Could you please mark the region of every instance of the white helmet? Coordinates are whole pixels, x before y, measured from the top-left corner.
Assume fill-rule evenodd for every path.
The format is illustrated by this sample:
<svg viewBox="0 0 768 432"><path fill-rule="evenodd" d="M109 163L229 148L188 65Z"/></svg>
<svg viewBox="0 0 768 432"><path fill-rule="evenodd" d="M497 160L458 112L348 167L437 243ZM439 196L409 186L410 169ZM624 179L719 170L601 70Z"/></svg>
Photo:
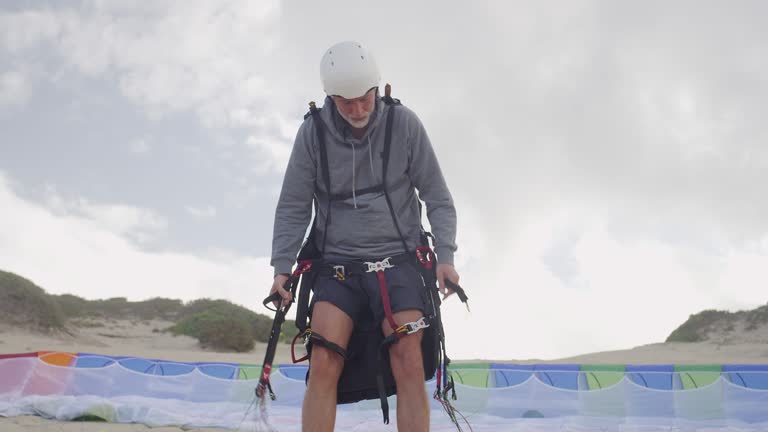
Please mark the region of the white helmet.
<svg viewBox="0 0 768 432"><path fill-rule="evenodd" d="M337 95L349 99L361 97L372 88L378 86L381 78L378 67L371 53L358 42L348 41L335 44L325 52L321 60L320 69L321 78L324 90L329 95Z"/></svg>

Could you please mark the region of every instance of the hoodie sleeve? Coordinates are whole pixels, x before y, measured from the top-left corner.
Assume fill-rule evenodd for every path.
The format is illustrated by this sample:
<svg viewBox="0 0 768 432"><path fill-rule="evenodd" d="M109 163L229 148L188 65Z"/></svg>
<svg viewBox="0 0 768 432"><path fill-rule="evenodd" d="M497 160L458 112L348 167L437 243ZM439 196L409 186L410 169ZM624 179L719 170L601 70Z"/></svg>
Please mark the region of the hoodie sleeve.
<svg viewBox="0 0 768 432"><path fill-rule="evenodd" d="M410 153L409 175L412 182L419 192L419 197L425 202L427 210L427 216L436 239L435 250L440 263L454 264L454 256L457 246L455 242L457 221L456 211L451 194L447 186L434 150L424 127L420 120L412 111L405 109L408 114L406 126L408 131L408 138Z"/></svg>
<svg viewBox="0 0 768 432"><path fill-rule="evenodd" d="M271 262L276 274L283 273L290 273L301 245L312 215L312 205L317 172L314 153L312 144L314 135L311 125L313 120L309 119L299 128L284 176L282 187L275 213Z"/></svg>

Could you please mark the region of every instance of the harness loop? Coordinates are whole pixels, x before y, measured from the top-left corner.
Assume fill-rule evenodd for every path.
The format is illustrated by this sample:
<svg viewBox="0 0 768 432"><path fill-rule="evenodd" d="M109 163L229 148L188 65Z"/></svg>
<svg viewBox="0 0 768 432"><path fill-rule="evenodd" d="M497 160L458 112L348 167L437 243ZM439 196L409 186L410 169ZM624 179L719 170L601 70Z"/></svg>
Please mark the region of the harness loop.
<svg viewBox="0 0 768 432"><path fill-rule="evenodd" d="M435 261L434 253L430 247L425 245L416 247L416 255L419 262L423 265L426 270L431 270Z"/></svg>

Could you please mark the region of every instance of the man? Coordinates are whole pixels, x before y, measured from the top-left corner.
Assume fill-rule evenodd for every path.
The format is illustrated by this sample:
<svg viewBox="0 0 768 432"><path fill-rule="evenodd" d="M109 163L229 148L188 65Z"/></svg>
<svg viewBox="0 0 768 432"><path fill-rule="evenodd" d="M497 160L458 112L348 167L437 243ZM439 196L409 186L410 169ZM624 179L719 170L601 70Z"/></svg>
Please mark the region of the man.
<svg viewBox="0 0 768 432"><path fill-rule="evenodd" d="M429 221L436 240L435 250L439 264L436 271L440 291L445 297L452 293L444 280L458 283L459 277L452 264L455 249L456 214L452 198L423 125L412 111L399 104L391 126L389 155L384 150L389 110L396 109L379 95L380 75L374 57L358 42L343 42L328 48L321 61L321 79L327 96L322 109L307 118L299 129L285 175L275 217L272 258L275 275L271 293L278 292L287 303L291 295L284 288L311 218L314 201L316 215L312 240L326 263L363 262L388 263L387 257L412 255L421 242L421 212L419 198L425 202ZM425 315L424 282L413 264L405 263L383 270L390 301L385 305L374 275L346 279L343 274L319 278L315 281L311 317L312 333L323 337L330 345L313 343L308 384L303 405L302 420L303 431L332 431L335 423L337 385L344 366L343 353L357 324L373 314L385 336L392 334L395 326L417 322ZM397 423L399 431L426 431L429 427L429 404L424 382L421 344L422 330L398 338L389 348L391 367L397 390ZM385 317L384 309L391 305L391 313ZM318 126L324 143L319 143ZM330 349L334 343L340 350Z"/></svg>

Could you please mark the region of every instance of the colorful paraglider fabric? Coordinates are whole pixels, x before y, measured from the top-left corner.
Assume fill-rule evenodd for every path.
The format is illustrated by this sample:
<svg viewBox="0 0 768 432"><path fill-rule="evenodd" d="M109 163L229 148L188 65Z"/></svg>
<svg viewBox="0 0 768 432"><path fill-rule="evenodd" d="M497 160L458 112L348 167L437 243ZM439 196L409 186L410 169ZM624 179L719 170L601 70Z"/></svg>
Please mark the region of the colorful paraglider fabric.
<svg viewBox="0 0 768 432"><path fill-rule="evenodd" d="M766 431L768 426L768 365L628 365L459 363L451 365L450 372L456 386L457 400L452 402L475 432L509 430L649 431L653 430ZM281 431L300 431L301 405L305 388L306 365L281 365L272 372L272 386L277 396L265 410L254 409L254 389L261 371L258 365L230 363L180 362L122 356L42 351L30 353L0 355L0 416L37 415L63 420L97 418L116 423L142 423L150 426L217 427L256 431L268 412L271 428ZM391 431L393 426L381 424L379 400L338 406L337 430ZM431 419L432 431L453 431L457 428L443 412L440 404L433 401ZM434 382L426 382L428 391L434 390Z"/></svg>

